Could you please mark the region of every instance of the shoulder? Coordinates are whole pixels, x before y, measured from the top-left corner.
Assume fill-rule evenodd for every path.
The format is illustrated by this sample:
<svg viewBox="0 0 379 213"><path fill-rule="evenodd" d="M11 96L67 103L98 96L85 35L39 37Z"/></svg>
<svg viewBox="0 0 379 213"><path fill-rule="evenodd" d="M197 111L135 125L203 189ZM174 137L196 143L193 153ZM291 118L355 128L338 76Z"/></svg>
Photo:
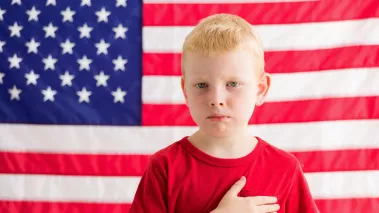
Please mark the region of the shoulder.
<svg viewBox="0 0 379 213"><path fill-rule="evenodd" d="M162 148L151 155L149 159L149 163L148 166L157 167L162 168L162 166L165 168L179 156L183 153L183 149L181 145L181 141L185 138L182 138L182 139L174 141L173 143L167 146Z"/></svg>
<svg viewBox="0 0 379 213"><path fill-rule="evenodd" d="M283 149L273 145L270 143L261 138L257 138L265 145L264 153L263 151L263 156L268 159L269 162L276 166L280 165L281 168L287 170L292 170L295 172L299 169L300 163L296 157L291 153Z"/></svg>
<svg viewBox="0 0 379 213"><path fill-rule="evenodd" d="M265 141L263 141L266 145L264 154L266 155L267 161L274 165L274 169L273 173L280 174L281 180L285 179L282 192L283 192L285 198L284 199L286 203L286 210L290 210L294 212L319 213L313 198L306 178L303 171L303 167L298 159L291 153L268 143Z"/></svg>

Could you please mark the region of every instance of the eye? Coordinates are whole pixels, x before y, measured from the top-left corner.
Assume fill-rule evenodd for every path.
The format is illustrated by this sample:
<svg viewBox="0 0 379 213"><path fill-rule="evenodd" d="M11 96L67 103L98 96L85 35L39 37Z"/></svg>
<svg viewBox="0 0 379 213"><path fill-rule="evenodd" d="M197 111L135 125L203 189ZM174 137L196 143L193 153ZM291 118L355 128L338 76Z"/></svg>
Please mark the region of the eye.
<svg viewBox="0 0 379 213"><path fill-rule="evenodd" d="M236 87L240 84L237 82L229 82L228 85L232 87Z"/></svg>
<svg viewBox="0 0 379 213"><path fill-rule="evenodd" d="M197 88L203 88L207 87L207 84L205 83L199 83L194 86Z"/></svg>

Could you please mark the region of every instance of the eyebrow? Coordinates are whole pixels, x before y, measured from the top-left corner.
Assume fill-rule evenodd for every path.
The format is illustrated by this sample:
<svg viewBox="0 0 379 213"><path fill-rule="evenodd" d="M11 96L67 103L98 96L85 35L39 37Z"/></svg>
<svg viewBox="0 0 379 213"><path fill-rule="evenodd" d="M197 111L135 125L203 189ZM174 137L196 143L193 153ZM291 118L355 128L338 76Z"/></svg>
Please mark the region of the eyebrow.
<svg viewBox="0 0 379 213"><path fill-rule="evenodd" d="M203 76L198 76L200 77L190 78L190 80L195 81L205 81L207 78Z"/></svg>

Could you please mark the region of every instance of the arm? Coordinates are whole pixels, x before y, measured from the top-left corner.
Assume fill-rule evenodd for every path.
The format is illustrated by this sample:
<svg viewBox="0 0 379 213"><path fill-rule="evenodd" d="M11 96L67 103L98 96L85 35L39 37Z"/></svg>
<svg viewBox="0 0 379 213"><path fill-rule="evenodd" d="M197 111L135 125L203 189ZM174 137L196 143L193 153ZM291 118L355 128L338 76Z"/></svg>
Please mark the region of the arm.
<svg viewBox="0 0 379 213"><path fill-rule="evenodd" d="M292 213L319 213L319 211L312 197L308 184L301 167L299 163L297 163L297 167L294 174L290 191L286 201L285 208L285 212Z"/></svg>
<svg viewBox="0 0 379 213"><path fill-rule="evenodd" d="M167 176L164 167L165 169L163 158L153 155L150 160L144 173L137 188L134 199L132 203L130 208L129 213L148 213L152 212L157 213L167 213Z"/></svg>

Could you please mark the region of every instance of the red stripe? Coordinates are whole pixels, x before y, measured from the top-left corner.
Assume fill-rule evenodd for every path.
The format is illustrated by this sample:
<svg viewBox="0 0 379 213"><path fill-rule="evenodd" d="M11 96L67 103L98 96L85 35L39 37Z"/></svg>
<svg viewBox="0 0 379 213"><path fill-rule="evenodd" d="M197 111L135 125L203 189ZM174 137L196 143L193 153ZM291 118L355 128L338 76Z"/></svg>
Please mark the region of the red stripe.
<svg viewBox="0 0 379 213"><path fill-rule="evenodd" d="M0 173L21 174L35 174L58 175L104 176L142 176L148 162L150 155L85 155L63 154L27 153L9 152L0 152ZM363 150L345 150L295 152L293 153L299 160L304 167L304 172L321 172L344 171L375 170L379 170L379 149L367 149Z"/></svg>
<svg viewBox="0 0 379 213"><path fill-rule="evenodd" d="M130 208L130 204L121 204L99 203L77 203L69 202L71 203L63 202L44 202L10 201L0 201L0 212L15 213L39 213L43 212L56 213L70 212L91 213L123 213L128 212ZM361 198L357 199L331 199L325 200L315 199L317 205L321 213L333 213L337 212L350 213L356 213L360 212L369 213L376 213L379 208L379 198Z"/></svg>
<svg viewBox="0 0 379 213"><path fill-rule="evenodd" d="M303 166L303 170L307 173L316 172L349 171L370 170L379 170L379 149L356 149L354 150L341 150L319 151L296 152L292 152L295 156L300 162Z"/></svg>
<svg viewBox="0 0 379 213"><path fill-rule="evenodd" d="M367 119L379 119L379 96L372 97L335 98L326 99L280 102L273 102L265 103L261 106L256 108L254 113L250 120L250 124L290 123L297 122L329 121L336 120ZM186 105L182 104L175 105L166 104L168 105L150 104L143 104L142 108L142 122L144 126L196 126L190 114Z"/></svg>
<svg viewBox="0 0 379 213"><path fill-rule="evenodd" d="M323 0L315 2L292 2L270 3L245 3L227 4L223 3L217 4L144 4L143 13L143 22L144 26L192 26L197 24L201 19L213 14L220 13L226 13L238 15L242 17L252 24L258 25L263 24L286 24L293 23L316 22L333 21L359 19L374 17L379 17L379 2L376 0L366 0L358 3L354 0L346 0L342 1L330 0Z"/></svg>
<svg viewBox="0 0 379 213"><path fill-rule="evenodd" d="M114 154L110 155L88 154L65 154L31 153L9 152L0 152L0 173L31 174L43 174L66 175L80 175L93 176L97 175L106 176L141 176L149 159L149 155L120 155Z"/></svg>
<svg viewBox="0 0 379 213"><path fill-rule="evenodd" d="M379 198L350 198L346 199L335 199L321 200L315 199L316 203L321 213L373 213L377 213L379 209Z"/></svg>
<svg viewBox="0 0 379 213"><path fill-rule="evenodd" d="M374 45L370 46L358 46L338 48L301 51L289 51L265 52L266 67L265 68L268 73L288 73L314 71L334 69L352 68L371 67L379 67L379 45ZM156 75L177 76L181 75L181 54L149 53L143 53L143 75Z"/></svg>
<svg viewBox="0 0 379 213"><path fill-rule="evenodd" d="M61 202L27 201L14 201L0 200L0 212L15 213L50 213L96 213L125 213L129 211L130 207L130 203L120 203L122 204L114 203L92 203L88 202L84 203L74 202Z"/></svg>

